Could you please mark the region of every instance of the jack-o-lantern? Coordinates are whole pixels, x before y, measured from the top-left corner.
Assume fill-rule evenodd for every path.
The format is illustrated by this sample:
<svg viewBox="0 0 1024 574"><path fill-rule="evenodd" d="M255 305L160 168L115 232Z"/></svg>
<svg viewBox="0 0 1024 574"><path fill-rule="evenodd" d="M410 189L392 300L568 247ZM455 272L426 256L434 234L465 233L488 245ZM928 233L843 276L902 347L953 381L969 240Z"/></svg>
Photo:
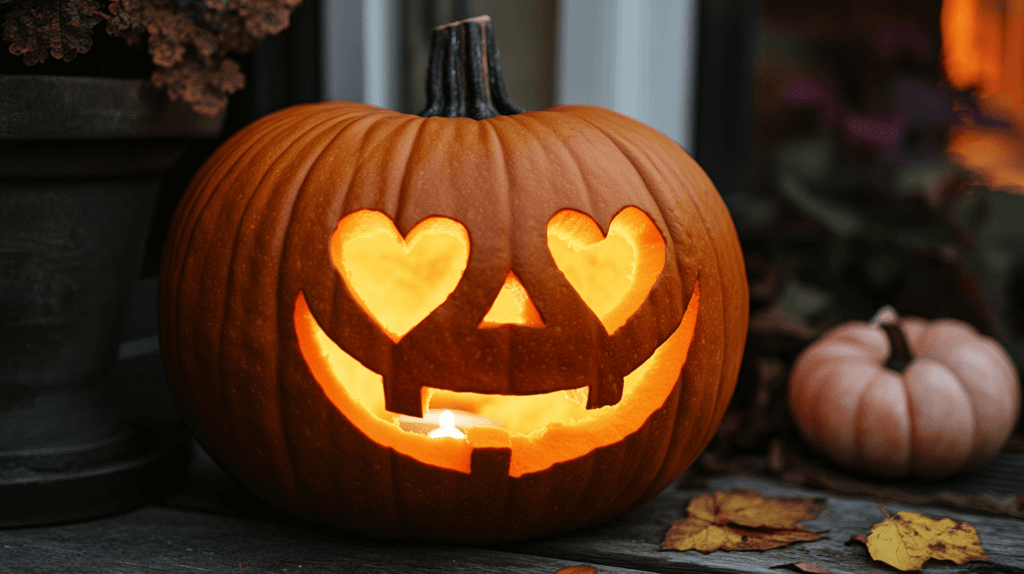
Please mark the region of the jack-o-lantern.
<svg viewBox="0 0 1024 574"><path fill-rule="evenodd" d="M205 448L250 488L281 509L365 534L471 541L510 540L594 524L647 500L680 475L709 441L733 392L746 334L748 293L741 251L728 211L705 174L679 146L655 130L609 110L582 106L521 113L504 96L489 19L481 17L437 29L431 67L433 104L424 118L342 101L303 105L276 112L243 129L217 150L195 178L174 219L161 273L160 336L172 390L183 416Z"/></svg>

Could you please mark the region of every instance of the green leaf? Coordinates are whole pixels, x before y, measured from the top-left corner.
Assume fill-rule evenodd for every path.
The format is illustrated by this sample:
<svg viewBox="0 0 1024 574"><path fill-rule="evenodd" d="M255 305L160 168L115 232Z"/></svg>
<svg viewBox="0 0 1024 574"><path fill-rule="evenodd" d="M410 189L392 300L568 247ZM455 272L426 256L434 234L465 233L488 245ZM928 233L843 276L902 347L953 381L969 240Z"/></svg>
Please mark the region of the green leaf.
<svg viewBox="0 0 1024 574"><path fill-rule="evenodd" d="M962 170L941 156L929 156L903 165L894 173L893 187L898 197L907 197L921 194L928 198L937 198L941 188L948 178Z"/></svg>
<svg viewBox="0 0 1024 574"><path fill-rule="evenodd" d="M784 176L796 177L803 180L819 181L826 177L831 170L834 159L833 142L827 137L819 137L790 143L780 148L776 153L777 171Z"/></svg>
<svg viewBox="0 0 1024 574"><path fill-rule="evenodd" d="M875 289L880 291L890 286L899 278L903 263L900 259L889 253L883 252L875 252L867 258L863 265L864 269L865 277L870 285Z"/></svg>
<svg viewBox="0 0 1024 574"><path fill-rule="evenodd" d="M799 209L824 225L833 233L846 237L850 237L859 233L865 226L865 221L854 212L818 196L811 192L800 179L791 175L779 174L778 187L782 194Z"/></svg>
<svg viewBox="0 0 1024 574"><path fill-rule="evenodd" d="M790 278L786 283L780 294L781 304L788 315L794 318L805 321L809 318L823 311L833 303L835 296L829 292L795 278Z"/></svg>

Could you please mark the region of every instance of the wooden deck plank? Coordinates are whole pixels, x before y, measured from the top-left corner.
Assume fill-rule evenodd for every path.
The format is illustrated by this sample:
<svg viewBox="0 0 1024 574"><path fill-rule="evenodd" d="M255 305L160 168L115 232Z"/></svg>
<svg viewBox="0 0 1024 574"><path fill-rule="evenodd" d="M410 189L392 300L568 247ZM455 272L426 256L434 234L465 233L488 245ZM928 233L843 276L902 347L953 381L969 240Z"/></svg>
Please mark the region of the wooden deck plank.
<svg viewBox="0 0 1024 574"><path fill-rule="evenodd" d="M687 502L701 490L670 487L643 507L598 527L558 536L511 544L473 546L402 541L381 541L346 535L283 515L256 498L200 452L193 465L194 487L167 500L164 506L148 506L130 514L77 524L39 528L0 530L0 572L61 574L180 572L403 572L531 572L552 574L562 567L587 564L597 567L602 574L656 572L733 574L780 572L769 567L801 561L812 562L834 571L858 574L896 571L870 559L864 547L843 545L852 534L867 534L871 526L884 518L874 499L827 496L818 490L794 487L774 480L723 476L709 481L708 489L750 488L769 496L826 496L828 504L817 520L803 522L812 529L829 530L827 539L764 552L711 553L659 551L660 541L672 521L684 516ZM994 564L974 563L964 566L929 561L924 572L997 572L1024 573L1024 520L932 507L890 504L887 511L914 510L934 517L951 516L974 524Z"/></svg>
<svg viewBox="0 0 1024 574"><path fill-rule="evenodd" d="M843 545L853 534L868 534L872 525L885 519L875 500L827 496L827 506L817 519L802 523L814 530L829 530L826 539L763 552L716 552L706 555L695 552L659 551L660 543L671 522L685 515L685 506L700 490L671 487L650 502L628 514L596 528L502 547L508 551L573 560L586 560L609 565L624 565L654 572L707 572L719 574L758 573L779 573L769 567L802 561L814 563L836 572L860 573L895 572L891 567L871 561L864 547ZM976 563L960 566L947 562L930 561L924 572L1009 572L1024 573L1024 521L933 507L893 505L886 508L891 513L906 510L921 512L934 518L949 516L970 522L978 531L984 547L995 564ZM771 480L739 477L722 477L709 480L708 489L746 488L756 490L767 496L826 496L820 491L794 487Z"/></svg>
<svg viewBox="0 0 1024 574"><path fill-rule="evenodd" d="M916 493L927 494L948 491L964 494L1010 494L1019 495L1024 494L1024 452L1012 452L1004 451L997 454L981 468L964 475L959 475L939 481L905 481L891 485Z"/></svg>
<svg viewBox="0 0 1024 574"><path fill-rule="evenodd" d="M367 573L419 574L432 573L521 573L552 574L568 566L595 565L602 574L644 574L641 570L462 546L409 542L385 542L340 535L325 529L313 529L164 507L148 506L128 514L76 524L22 529L0 530L0 572L26 574L76 574L281 573L304 574Z"/></svg>
<svg viewBox="0 0 1024 574"><path fill-rule="evenodd" d="M642 507L604 525L560 536L513 544L491 545L486 548L513 554L525 554L655 572L707 572L721 574L756 572L779 572L768 567L802 561L813 562L837 572L866 573L895 571L882 564L872 562L863 547L842 544L853 534L869 534L870 526L884 519L875 499L827 496L820 490L795 487L775 480L735 477L720 477L710 481L708 489L751 488L769 496L825 496L829 502L820 517L804 523L815 530L829 530L827 539L766 552L714 553L706 556L692 552L660 552L660 543L671 522L684 516L686 503L700 489L682 489L672 486ZM969 522L977 528L987 551L998 566L978 563L960 567L951 563L929 562L925 572L1024 572L1024 520L932 507L893 504L887 508L892 514L901 510L919 511L933 517L952 516ZM256 498L226 475L200 450L192 467L197 482L194 488L169 499L168 505L280 523L288 519ZM932 488L949 489L948 485L937 485Z"/></svg>

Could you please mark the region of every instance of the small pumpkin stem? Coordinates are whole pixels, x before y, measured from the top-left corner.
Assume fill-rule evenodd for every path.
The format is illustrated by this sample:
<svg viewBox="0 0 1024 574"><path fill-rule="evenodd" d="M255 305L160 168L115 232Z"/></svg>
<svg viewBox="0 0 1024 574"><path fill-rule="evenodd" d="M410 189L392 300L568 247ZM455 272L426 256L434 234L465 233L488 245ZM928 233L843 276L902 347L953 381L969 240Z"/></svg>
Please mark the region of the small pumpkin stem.
<svg viewBox="0 0 1024 574"><path fill-rule="evenodd" d="M910 363L914 358L911 352L904 333L898 323L889 323L881 325L889 338L891 351L889 356L885 364L886 367L897 372L902 372Z"/></svg>
<svg viewBox="0 0 1024 574"><path fill-rule="evenodd" d="M899 316L893 307L886 305L877 312L871 323L880 326L885 332L890 342L890 354L885 363L885 367L901 373L910 363L914 357L907 342L905 334L899 324Z"/></svg>
<svg viewBox="0 0 1024 574"><path fill-rule="evenodd" d="M427 81L427 106L419 115L423 117L441 116L446 117L465 117L480 120L500 115L512 115L525 111L510 101L506 92L500 67L499 54L496 46L490 17L485 15L440 26L434 29Z"/></svg>

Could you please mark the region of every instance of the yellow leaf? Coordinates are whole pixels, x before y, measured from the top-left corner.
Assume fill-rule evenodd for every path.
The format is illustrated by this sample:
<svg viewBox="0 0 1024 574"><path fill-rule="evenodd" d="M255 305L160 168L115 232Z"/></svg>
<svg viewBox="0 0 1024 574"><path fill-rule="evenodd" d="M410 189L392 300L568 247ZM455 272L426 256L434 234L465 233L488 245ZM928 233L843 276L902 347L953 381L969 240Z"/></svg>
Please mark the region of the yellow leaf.
<svg viewBox="0 0 1024 574"><path fill-rule="evenodd" d="M867 539L867 547L872 558L886 563L902 571L919 570L928 559L950 560L960 565L970 561L988 561L977 532L970 524L946 517L937 521L919 513L909 512L900 512L882 523L874 525Z"/></svg>
<svg viewBox="0 0 1024 574"><path fill-rule="evenodd" d="M753 528L765 528L784 529L797 527L797 521L814 518L825 506L825 499L791 498L767 498L755 491L735 489L727 493L717 491L715 497L721 512L731 524Z"/></svg>
<svg viewBox="0 0 1024 574"><path fill-rule="evenodd" d="M703 492L698 496L692 499L687 507L687 511L688 515L709 522L716 522L718 517L716 515L716 500L715 496L707 492Z"/></svg>
<svg viewBox="0 0 1024 574"><path fill-rule="evenodd" d="M742 535L738 535L730 532L720 525L693 516L673 522L663 540L662 549L684 551L693 549L706 554L724 547L728 549L735 544L741 542Z"/></svg>
<svg viewBox="0 0 1024 574"><path fill-rule="evenodd" d="M766 499L757 492L743 490L734 490L729 492L703 493L691 500L687 508L688 517L673 522L665 536L662 546L663 550L696 550L705 554L720 549L729 551L744 550L766 550L787 545L793 542L816 540L822 538L821 534L810 531L800 525L796 524L796 520L814 518L824 505L824 501L792 498L776 499Z"/></svg>

